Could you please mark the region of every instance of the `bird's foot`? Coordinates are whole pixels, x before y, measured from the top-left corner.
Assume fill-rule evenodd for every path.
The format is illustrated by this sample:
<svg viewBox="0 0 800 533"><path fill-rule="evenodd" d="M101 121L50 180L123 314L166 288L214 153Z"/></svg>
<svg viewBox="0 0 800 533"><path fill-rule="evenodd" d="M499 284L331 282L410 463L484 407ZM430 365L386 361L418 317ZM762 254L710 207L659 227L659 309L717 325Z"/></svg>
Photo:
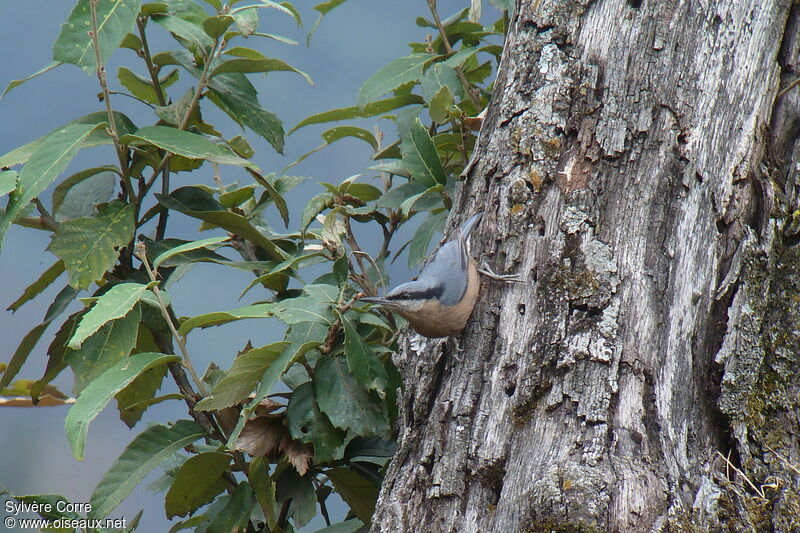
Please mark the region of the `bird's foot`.
<svg viewBox="0 0 800 533"><path fill-rule="evenodd" d="M527 280L520 278L518 274L498 274L491 270L487 263L483 262L478 270L478 272L492 279L497 281L510 282L524 282Z"/></svg>

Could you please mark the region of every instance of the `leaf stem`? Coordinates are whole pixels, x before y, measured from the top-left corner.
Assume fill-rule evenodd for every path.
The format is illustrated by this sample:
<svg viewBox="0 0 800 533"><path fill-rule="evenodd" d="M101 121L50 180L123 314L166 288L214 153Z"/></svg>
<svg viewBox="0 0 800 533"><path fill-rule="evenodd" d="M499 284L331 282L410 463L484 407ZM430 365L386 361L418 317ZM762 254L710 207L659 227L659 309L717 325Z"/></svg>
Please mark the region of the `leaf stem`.
<svg viewBox="0 0 800 533"><path fill-rule="evenodd" d="M427 0L428 5L437 27L445 49L448 54L452 54L453 50L450 43L445 29L438 14L436 0ZM455 70L462 84L474 107L477 113L480 109L480 103L478 97L474 92L472 86L466 78L460 66L456 66Z"/></svg>
<svg viewBox="0 0 800 533"><path fill-rule="evenodd" d="M107 83L106 71L103 64L99 46L97 16L97 4L99 0L89 0L91 16L91 39L95 54L96 66L96 72L101 88L108 118L109 126L109 132L113 142L119 160L121 173L122 178L128 200L132 205L136 206L138 202L132 186L128 168L126 152L123 148L119 141L119 135L110 101L110 95Z"/></svg>
<svg viewBox="0 0 800 533"><path fill-rule="evenodd" d="M206 397L208 393L202 381L192 365L184 337L179 334L174 324L162 297L157 284L151 288L158 301L161 313L182 353L183 359L183 366L187 368L201 395ZM143 243L140 242L136 244L136 250L135 254L140 260L144 266L149 278L153 282L157 282L156 276L150 265L146 255L146 251Z"/></svg>

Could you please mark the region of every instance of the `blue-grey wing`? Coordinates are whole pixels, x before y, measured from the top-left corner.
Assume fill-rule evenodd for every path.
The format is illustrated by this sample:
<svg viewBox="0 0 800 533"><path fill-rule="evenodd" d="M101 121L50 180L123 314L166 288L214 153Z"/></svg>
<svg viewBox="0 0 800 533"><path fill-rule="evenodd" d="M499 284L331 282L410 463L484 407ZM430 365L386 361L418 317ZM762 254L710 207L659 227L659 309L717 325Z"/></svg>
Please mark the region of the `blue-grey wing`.
<svg viewBox="0 0 800 533"><path fill-rule="evenodd" d="M433 260L424 267L419 277L420 281L428 281L442 287L440 300L443 305L450 306L457 304L462 298L467 286L467 278L468 258L464 241L458 238L446 243L438 250Z"/></svg>

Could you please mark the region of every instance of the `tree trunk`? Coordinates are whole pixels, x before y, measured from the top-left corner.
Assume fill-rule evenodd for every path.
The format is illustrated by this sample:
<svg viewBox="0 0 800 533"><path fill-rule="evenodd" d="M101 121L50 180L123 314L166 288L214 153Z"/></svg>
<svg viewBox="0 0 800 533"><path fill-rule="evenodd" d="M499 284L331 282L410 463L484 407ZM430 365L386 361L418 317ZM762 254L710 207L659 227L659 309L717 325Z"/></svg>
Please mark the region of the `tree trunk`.
<svg viewBox="0 0 800 533"><path fill-rule="evenodd" d="M388 470L372 526L372 532L707 531L800 531L800 252L800 213L796 191L799 87L777 96L797 75L800 11L788 0L668 1L644 0L525 0L518 2L487 118L456 205L459 221L480 208L487 212L472 238L473 254L499 272L517 272L528 281L512 284L484 279L481 297L458 347L450 340L405 347L396 357L405 385L400 397L399 450Z"/></svg>

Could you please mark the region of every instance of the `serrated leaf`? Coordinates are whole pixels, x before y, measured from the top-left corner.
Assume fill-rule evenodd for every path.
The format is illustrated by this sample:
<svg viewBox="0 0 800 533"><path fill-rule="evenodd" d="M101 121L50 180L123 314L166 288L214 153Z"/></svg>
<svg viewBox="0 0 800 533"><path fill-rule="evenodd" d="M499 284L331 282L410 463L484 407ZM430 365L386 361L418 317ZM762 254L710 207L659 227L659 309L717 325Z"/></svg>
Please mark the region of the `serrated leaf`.
<svg viewBox="0 0 800 533"><path fill-rule="evenodd" d="M138 75L125 67L119 67L118 72L118 78L121 84L129 90L136 97L156 105L161 104L156 89L150 79ZM160 78L159 83L162 90L172 85L178 80L179 76L178 69L174 69Z"/></svg>
<svg viewBox="0 0 800 533"><path fill-rule="evenodd" d="M279 212L286 227L288 227L289 219L289 213L287 203L275 185L272 183L265 177L255 171L249 170L251 175L265 190L274 203Z"/></svg>
<svg viewBox="0 0 800 533"><path fill-rule="evenodd" d="M13 80L7 85L2 94L0 94L0 98L4 96L13 89L30 80L49 71L62 64L62 63L58 61L54 61L30 75L26 77L21 79Z"/></svg>
<svg viewBox="0 0 800 533"><path fill-rule="evenodd" d="M337 311L337 315L341 322L345 333L345 354L350 372L355 379L368 390L374 390L383 398L387 384L387 375L382 363L374 352L358 333L353 325L345 315Z"/></svg>
<svg viewBox="0 0 800 533"><path fill-rule="evenodd" d="M379 488L360 475L350 468L339 467L326 471L325 473L334 485L336 491L349 506L353 513L368 526L375 509L375 504L377 500Z"/></svg>
<svg viewBox="0 0 800 533"><path fill-rule="evenodd" d="M454 103L453 95L448 87L442 87L430 101L429 112L431 119L438 124L444 124L450 121L451 113Z"/></svg>
<svg viewBox="0 0 800 533"><path fill-rule="evenodd" d="M365 129L353 126L341 126L324 131L322 136L326 143L327 144L331 144L334 142L347 137L353 137L361 140L369 144L374 150L378 150L379 146L378 142L372 133Z"/></svg>
<svg viewBox="0 0 800 533"><path fill-rule="evenodd" d="M90 34L92 17L90 7L90 0L79 0L66 22L62 24L60 33L53 46L53 60L80 66L87 74L93 74L97 67L94 48ZM126 34L132 31L141 5L141 0L106 0L96 4L97 38L100 50L101 63L105 64L114 51L118 48Z"/></svg>
<svg viewBox="0 0 800 533"><path fill-rule="evenodd" d="M443 185L447 182L447 177L435 146L428 132L417 117L408 130L401 132L401 148L403 164L415 180L422 182L430 187L438 183Z"/></svg>
<svg viewBox="0 0 800 533"><path fill-rule="evenodd" d="M344 441L345 433L335 428L327 417L320 409L317 403L314 386L310 381L300 385L294 390L287 406L286 415L287 426L292 438L312 444L314 452L314 463L318 465L341 459L344 451Z"/></svg>
<svg viewBox="0 0 800 533"><path fill-rule="evenodd" d="M17 182L18 172L11 170L2 170L0 173L0 196L6 195L10 193L16 189Z"/></svg>
<svg viewBox="0 0 800 533"><path fill-rule="evenodd" d="M412 181L392 188L383 195L378 202L378 206L394 209L398 209L407 199L423 193L429 189L423 183Z"/></svg>
<svg viewBox="0 0 800 533"><path fill-rule="evenodd" d="M96 206L107 202L111 199L116 187L116 175L110 172L102 172L82 179L70 187L56 208L54 198L53 213L57 221L62 222L67 220L94 216L97 211Z"/></svg>
<svg viewBox="0 0 800 533"><path fill-rule="evenodd" d="M171 519L175 516L185 516L211 501L228 486L222 476L227 470L232 458L229 454L218 452L205 452L189 458L180 468L165 498L165 508L167 519Z"/></svg>
<svg viewBox="0 0 800 533"><path fill-rule="evenodd" d="M268 465L263 457L254 457L250 462L248 474L248 479L261 508L266 520L267 529L270 531L274 530L277 520L278 510L275 495L275 485L269 473Z"/></svg>
<svg viewBox="0 0 800 533"><path fill-rule="evenodd" d="M124 144L137 145L144 145L151 144L169 152L191 159L201 159L216 163L257 168L254 164L235 155L225 148L210 141L201 135L165 126L150 126L138 129L136 133L123 136L119 141Z"/></svg>
<svg viewBox="0 0 800 533"><path fill-rule="evenodd" d="M133 237L134 227L134 207L115 200L106 206L99 216L71 220L61 223L47 248L63 260L70 277L69 284L77 288L87 288L113 266L119 254L118 248L125 247Z"/></svg>
<svg viewBox="0 0 800 533"><path fill-rule="evenodd" d="M423 67L435 58L432 54L418 53L396 59L385 66L364 82L359 91L358 98L358 103L360 107L376 100L381 96L407 83L419 81L423 74Z"/></svg>
<svg viewBox="0 0 800 533"><path fill-rule="evenodd" d="M281 503L289 500L288 514L298 526L302 526L308 523L316 514L316 497L313 484L310 476L300 476L294 469L288 468L279 474L276 480L276 500Z"/></svg>
<svg viewBox="0 0 800 533"><path fill-rule="evenodd" d="M13 221L27 205L61 174L83 143L92 132L100 126L99 124L74 124L63 128L49 135L39 144L18 176L16 189L10 196L5 211L0 218L0 245L7 230Z"/></svg>
<svg viewBox="0 0 800 533"><path fill-rule="evenodd" d="M105 474L91 496L92 509L89 514L89 518L101 518L107 516L133 489L148 473L177 451L201 438L205 435L205 430L197 423L187 420L179 420L171 427L160 425L151 426L134 438ZM177 356L161 356L176 358Z"/></svg>
<svg viewBox="0 0 800 533"><path fill-rule="evenodd" d="M316 114L308 117L293 127L288 133L288 135L305 126L316 124L338 121L356 118L365 118L385 113L392 110L409 105L416 104L420 104L424 101L420 96L413 94L404 94L385 99L372 102L367 104L362 107L357 106L335 109Z"/></svg>
<svg viewBox="0 0 800 533"><path fill-rule="evenodd" d="M409 249L408 260L409 268L414 268L425 259L430 242L434 234L443 230L448 215L447 210L437 214L431 214L416 230Z"/></svg>
<svg viewBox="0 0 800 533"><path fill-rule="evenodd" d="M101 166L87 169L80 171L61 181L56 187L53 192L52 203L52 210L58 221L58 214L65 200L71 189L84 181L93 177L99 174L110 173L117 173L118 169L113 166ZM101 199L103 195L95 194L93 200ZM110 195L99 201L97 203L108 201ZM78 191L77 195L83 195L88 191ZM61 219L61 220L80 217L68 216ZM89 216L91 213L87 213L80 216ZM92 205L92 213L95 206ZM75 202L78 205L77 198ZM92 187L89 192L94 189Z"/></svg>
<svg viewBox="0 0 800 533"><path fill-rule="evenodd" d="M310 252L289 259L273 267L265 274L253 279L243 291L240 296L244 296L251 288L258 284L263 284L270 286L273 279L282 276L286 276L286 272L295 268L305 261L315 260L324 261L324 254L321 252Z"/></svg>
<svg viewBox="0 0 800 533"><path fill-rule="evenodd" d="M419 193L409 197L404 200L399 207L404 216L408 216L412 213L420 211L433 211L445 207L442 195L445 189L442 185L437 184Z"/></svg>
<svg viewBox="0 0 800 533"><path fill-rule="evenodd" d="M152 263L152 267L156 269L165 261L175 256L176 255L201 248L205 248L213 245L229 241L229 237L215 237L189 242L170 249L158 255Z"/></svg>
<svg viewBox="0 0 800 533"><path fill-rule="evenodd" d="M371 398L367 390L358 383L348 370L346 361L342 357L326 356L319 360L315 369L315 390L318 403L321 409L328 417L334 426L344 429L350 429L357 434L363 436L378 435L383 436L389 431L389 425L387 415L384 407L375 399Z"/></svg>
<svg viewBox="0 0 800 533"><path fill-rule="evenodd" d="M188 187L178 188L169 195L155 194L160 204L171 209L220 227L264 248L274 260L285 260L288 255L255 227L246 217L226 210L210 193L198 187Z"/></svg>
<svg viewBox="0 0 800 533"><path fill-rule="evenodd" d="M143 372L156 366L179 361L180 357L173 355L168 355L157 353L142 353L133 355L105 372L86 387L68 412L65 419L65 430L74 458L82 461L89 424L113 397Z"/></svg>
<svg viewBox="0 0 800 533"><path fill-rule="evenodd" d="M265 303L246 306L226 311L219 311L195 316L182 322L178 330L179 334L185 336L193 329L200 327L202 328L219 325L238 320L250 318L264 318L273 316L273 303Z"/></svg>
<svg viewBox="0 0 800 533"><path fill-rule="evenodd" d="M21 296L6 309L15 312L25 303L29 301L39 294L44 290L63 273L65 269L63 261L59 260L50 267L33 283L26 288Z"/></svg>
<svg viewBox="0 0 800 533"><path fill-rule="evenodd" d="M218 410L232 406L244 400L253 390L266 369L273 364L289 345L289 342L281 341L258 348L252 349L236 358L227 374L214 387L210 396L203 399L195 405L195 410Z"/></svg>
<svg viewBox="0 0 800 533"><path fill-rule="evenodd" d="M196 55L203 56L207 54L214 45L214 40L210 38L200 26L181 17L165 14L151 15L152 20L159 24L172 34L179 42L193 51Z"/></svg>
<svg viewBox="0 0 800 533"><path fill-rule="evenodd" d="M84 342L78 350L67 347L63 356L66 363L68 363L75 375L74 393L77 394L102 373L127 358L136 344L141 312L136 308L125 316L104 325Z"/></svg>

